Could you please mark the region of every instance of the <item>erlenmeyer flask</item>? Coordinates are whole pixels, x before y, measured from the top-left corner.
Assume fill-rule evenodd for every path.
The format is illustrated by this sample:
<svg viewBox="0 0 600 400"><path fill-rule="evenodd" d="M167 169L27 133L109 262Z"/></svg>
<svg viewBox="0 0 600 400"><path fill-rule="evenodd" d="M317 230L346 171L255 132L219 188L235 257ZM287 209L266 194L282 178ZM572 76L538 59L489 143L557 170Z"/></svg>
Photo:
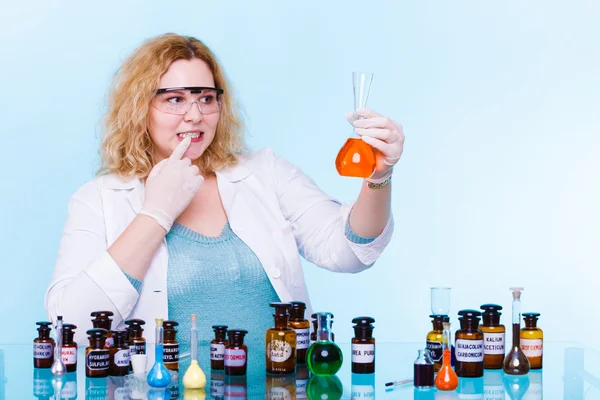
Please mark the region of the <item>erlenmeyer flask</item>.
<svg viewBox="0 0 600 400"><path fill-rule="evenodd" d="M349 138L339 152L336 158L336 168L339 174L343 176L367 178L371 176L375 170L376 162L374 149L360 138ZM373 78L373 73L357 72L353 72L354 104L354 109L366 107L371 85Z"/></svg>

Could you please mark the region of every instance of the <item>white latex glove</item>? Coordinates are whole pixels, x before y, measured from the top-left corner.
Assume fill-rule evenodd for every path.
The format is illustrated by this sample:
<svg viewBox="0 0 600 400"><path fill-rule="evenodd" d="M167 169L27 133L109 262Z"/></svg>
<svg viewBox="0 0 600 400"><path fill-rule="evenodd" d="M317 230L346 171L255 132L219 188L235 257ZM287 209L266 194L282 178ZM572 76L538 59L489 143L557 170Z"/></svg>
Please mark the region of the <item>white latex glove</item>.
<svg viewBox="0 0 600 400"><path fill-rule="evenodd" d="M144 203L140 214L148 215L157 221L168 233L175 220L187 207L204 181L204 177L200 175L198 167L191 164L191 160L183 157L191 142L191 138L187 137L176 147L170 157L156 164L151 171L146 181Z"/></svg>
<svg viewBox="0 0 600 400"><path fill-rule="evenodd" d="M354 113L346 113L347 120L355 127L356 132L364 142L370 145L375 149L376 163L376 168L372 176L366 180L374 183L380 183L386 180L392 173L394 165L399 161L403 151L403 146L405 138L402 127L400 124L367 108L360 108Z"/></svg>

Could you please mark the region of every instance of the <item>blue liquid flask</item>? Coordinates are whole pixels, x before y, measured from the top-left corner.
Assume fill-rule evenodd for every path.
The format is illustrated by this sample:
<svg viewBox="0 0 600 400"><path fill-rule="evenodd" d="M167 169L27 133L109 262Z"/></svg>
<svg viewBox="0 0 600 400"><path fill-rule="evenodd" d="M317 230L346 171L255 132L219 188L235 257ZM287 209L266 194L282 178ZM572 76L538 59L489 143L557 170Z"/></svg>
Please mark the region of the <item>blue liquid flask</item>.
<svg viewBox="0 0 600 400"><path fill-rule="evenodd" d="M154 365L149 373L147 377L147 381L150 386L156 388L165 388L170 384L171 380L170 372L163 363L163 336L164 332L163 327L163 322L162 318L156 318L156 330L155 361Z"/></svg>

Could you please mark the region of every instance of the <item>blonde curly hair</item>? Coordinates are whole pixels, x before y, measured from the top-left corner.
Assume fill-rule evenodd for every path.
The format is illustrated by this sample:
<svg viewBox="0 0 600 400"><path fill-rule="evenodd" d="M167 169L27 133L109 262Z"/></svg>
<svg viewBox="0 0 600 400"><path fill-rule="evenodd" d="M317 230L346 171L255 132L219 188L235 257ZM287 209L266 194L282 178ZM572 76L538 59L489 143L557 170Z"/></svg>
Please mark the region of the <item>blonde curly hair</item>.
<svg viewBox="0 0 600 400"><path fill-rule="evenodd" d="M221 97L221 110L215 136L212 142L199 159L194 162L203 173L216 171L236 164L242 152L247 150L243 135L243 124L238 107L231 95L231 88L218 61L209 48L196 38L169 33L148 40L135 50L128 58L117 72L109 96L109 107L104 119L105 131L101 147L101 166L97 173L98 175L114 173L122 176L146 178L157 161L154 154L154 147L148 129L150 107L160 80L174 61L182 59L189 60L197 58L206 62L212 72L216 87L224 89L224 93Z"/></svg>

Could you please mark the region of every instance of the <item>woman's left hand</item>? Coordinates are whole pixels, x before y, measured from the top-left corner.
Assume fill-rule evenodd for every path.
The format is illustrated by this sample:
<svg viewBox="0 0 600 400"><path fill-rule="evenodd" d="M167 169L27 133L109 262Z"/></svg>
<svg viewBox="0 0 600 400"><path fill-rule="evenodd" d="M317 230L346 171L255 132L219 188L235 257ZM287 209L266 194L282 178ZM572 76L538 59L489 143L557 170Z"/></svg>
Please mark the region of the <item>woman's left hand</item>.
<svg viewBox="0 0 600 400"><path fill-rule="evenodd" d="M405 138L402 127L400 124L367 108L359 108L354 114L348 113L347 117L349 121L355 128L356 133L361 137L364 142L370 145L375 149L376 161L376 168L374 173L368 180L375 183L380 182L388 178L391 174L393 167L399 160L403 151L403 146Z"/></svg>

